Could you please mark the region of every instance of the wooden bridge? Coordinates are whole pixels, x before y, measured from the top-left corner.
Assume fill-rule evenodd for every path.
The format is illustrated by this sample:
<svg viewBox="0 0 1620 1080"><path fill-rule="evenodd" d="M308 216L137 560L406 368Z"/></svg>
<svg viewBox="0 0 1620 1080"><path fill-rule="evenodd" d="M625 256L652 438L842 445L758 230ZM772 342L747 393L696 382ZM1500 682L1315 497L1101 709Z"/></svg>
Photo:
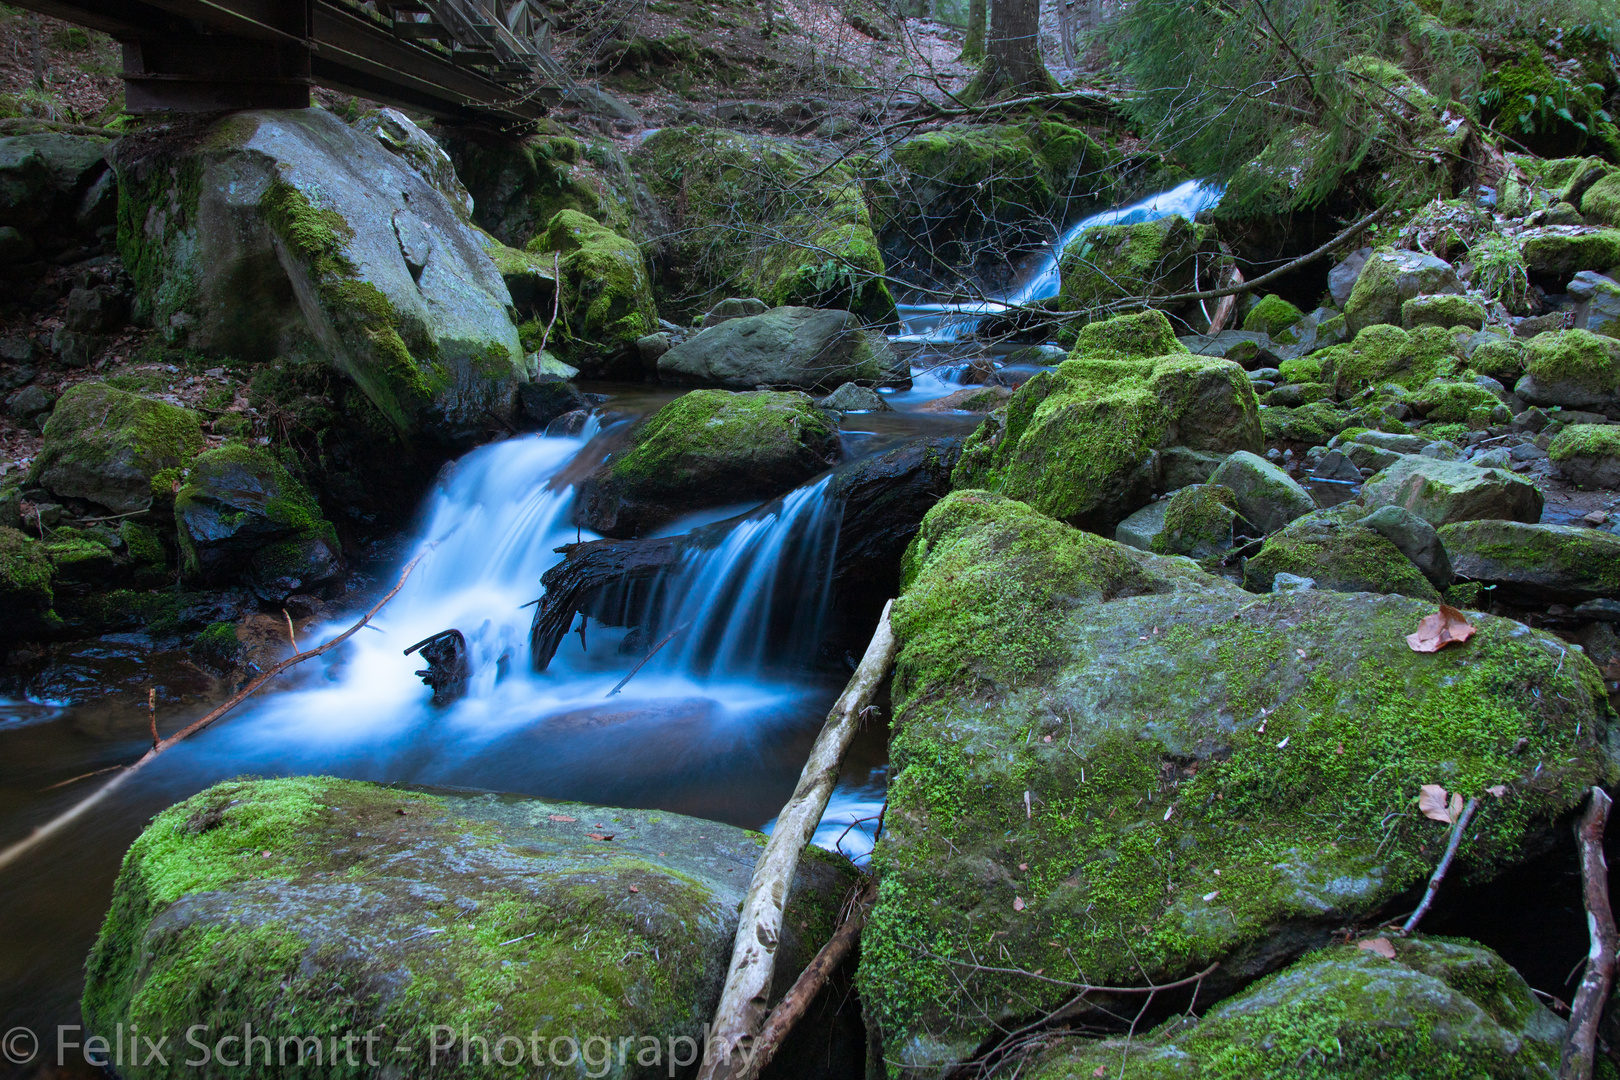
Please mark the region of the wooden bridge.
<svg viewBox="0 0 1620 1080"><path fill-rule="evenodd" d="M549 25L537 0L10 0L17 6L107 33L122 43L127 109L133 113L308 107L313 84L455 120L482 119L505 123L534 120L572 86L566 74L550 56Z"/></svg>

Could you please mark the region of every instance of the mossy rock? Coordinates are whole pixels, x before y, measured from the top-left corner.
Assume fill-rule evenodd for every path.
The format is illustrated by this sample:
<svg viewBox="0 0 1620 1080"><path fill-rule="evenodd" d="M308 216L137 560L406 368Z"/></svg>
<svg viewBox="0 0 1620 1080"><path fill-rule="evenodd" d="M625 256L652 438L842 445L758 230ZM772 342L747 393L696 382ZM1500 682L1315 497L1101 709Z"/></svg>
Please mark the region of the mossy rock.
<svg viewBox="0 0 1620 1080"><path fill-rule="evenodd" d="M86 381L69 388L59 400L46 429L43 445L30 470L29 479L58 497L86 499L114 513L129 513L146 509L171 497L173 481L204 445L199 416L190 410L117 389L98 381Z"/></svg>
<svg viewBox="0 0 1620 1080"><path fill-rule="evenodd" d="M1004 413L992 414L968 440L952 480L955 487L986 488L1023 500L1054 517L1108 534L1163 483L1162 451L1176 445L1213 453L1261 449L1259 415L1252 385L1242 369L1230 361L1194 356L1177 344L1175 350L1158 357L1131 350L1157 349L1175 338L1163 313L1151 311L1089 327L1069 360L1052 370L1040 372L1016 391Z"/></svg>
<svg viewBox="0 0 1620 1080"><path fill-rule="evenodd" d="M577 523L608 536L634 537L701 508L774 498L837 463L841 451L836 422L806 394L794 392L733 393L721 390L697 390L677 398L637 425L628 436L628 444L582 482L574 507Z"/></svg>
<svg viewBox="0 0 1620 1080"><path fill-rule="evenodd" d="M1325 445L1351 422L1347 416L1328 402L1320 401L1293 408L1275 406L1263 407L1258 411L1265 440L1269 442L1282 441L1300 443L1308 446Z"/></svg>
<svg viewBox="0 0 1620 1080"><path fill-rule="evenodd" d="M1390 383L1409 389L1416 389L1436 377L1454 374L1462 365L1465 355L1453 332L1437 326L1418 326L1409 331L1393 325L1377 324L1363 330L1350 342L1319 352L1324 381L1331 381L1341 399L1368 388Z"/></svg>
<svg viewBox="0 0 1620 1080"><path fill-rule="evenodd" d="M1439 532L1458 577L1496 587L1496 595L1508 600L1540 604L1553 602L1576 603L1603 598L1620 599L1620 536L1598 529L1504 520L1475 520L1440 527Z"/></svg>
<svg viewBox="0 0 1620 1080"><path fill-rule="evenodd" d="M0 619L0 638L14 641L41 636L52 622L54 566L42 543L13 528L0 526L0 603L9 614L5 619Z"/></svg>
<svg viewBox="0 0 1620 1080"><path fill-rule="evenodd" d="M1481 430L1493 424L1505 424L1512 420L1512 412L1489 388L1473 383L1450 379L1435 379L1426 384L1408 399L1412 408L1431 423L1459 423L1467 425L1470 430Z"/></svg>
<svg viewBox="0 0 1620 1080"><path fill-rule="evenodd" d="M583 370L606 374L625 369L626 374L644 375L643 366L634 348L635 340L658 329L658 318L645 262L637 245L576 210L563 210L553 217L543 233L529 243L527 250L531 255L559 252L564 317L558 324L560 342L572 359L579 360Z"/></svg>
<svg viewBox="0 0 1620 1080"><path fill-rule="evenodd" d="M195 460L181 490L175 495L174 512L185 575L194 581L216 586L233 582L240 576L264 599L275 602L328 581L342 570L341 550L335 531L305 487L269 453L255 446L233 444L205 453Z"/></svg>
<svg viewBox="0 0 1620 1080"><path fill-rule="evenodd" d="M1468 355L1468 365L1475 371L1496 379L1509 387L1513 387L1524 372L1526 343L1518 339L1500 339L1484 342L1477 347Z"/></svg>
<svg viewBox="0 0 1620 1080"><path fill-rule="evenodd" d="M1060 256L1061 296L1071 311L1091 312L1109 303L1137 296L1150 300L1186 291L1193 283L1203 239L1201 229L1177 214L1153 221L1126 225L1094 226L1083 231Z"/></svg>
<svg viewBox="0 0 1620 1080"><path fill-rule="evenodd" d="M1578 486L1588 488L1620 488L1620 425L1575 424L1567 426L1556 435L1548 449L1549 456L1564 477Z"/></svg>
<svg viewBox="0 0 1620 1080"><path fill-rule="evenodd" d="M1217 482L1184 487L1168 500L1162 518L1162 528L1151 539L1149 550L1159 555L1183 555L1198 559L1210 558L1232 547L1235 527L1242 521L1236 494L1229 488Z"/></svg>
<svg viewBox="0 0 1620 1080"><path fill-rule="evenodd" d="M1313 511L1316 505L1310 494L1280 467L1253 453L1240 451L1229 456L1211 475L1210 483L1224 486L1233 492L1236 506L1246 520L1264 535L1282 528L1291 521Z"/></svg>
<svg viewBox="0 0 1620 1080"><path fill-rule="evenodd" d="M1435 605L1405 597L1313 590L1255 597L1180 560L1155 557L1073 530L990 492L955 491L932 510L911 548L893 623L898 640L888 822L873 857L881 892L862 939L859 992L893 1075L930 1076L1007 1030L1056 1009L1074 995L1069 985L1031 979L1022 972L1083 971L1088 984L1137 986L1186 977L1216 964L1199 993L1215 999L1329 941L1334 928L1372 917L1428 879L1446 830L1413 810L1421 783L1474 795L1503 783L1505 799L1484 799L1448 881L1482 881L1544 850L1597 783L1619 775L1608 750L1610 715L1596 666L1556 638L1507 619L1470 613L1476 636L1435 654L1415 654L1404 640ZM1135 1011L1141 1000L1100 997L1095 1006ZM996 961L983 959L992 934Z"/></svg>
<svg viewBox="0 0 1620 1080"><path fill-rule="evenodd" d="M1274 294L1268 294L1252 307L1244 317L1243 330L1264 333L1275 339L1286 330L1305 318L1305 313L1288 301Z"/></svg>
<svg viewBox="0 0 1620 1080"><path fill-rule="evenodd" d="M1376 250L1369 256L1353 288L1344 310L1348 331L1357 335L1367 327L1378 324L1400 324L1404 302L1420 296L1460 293L1461 287L1454 269L1449 263L1428 254L1384 247Z"/></svg>
<svg viewBox="0 0 1620 1080"><path fill-rule="evenodd" d="M1402 302L1400 324L1408 330L1418 326L1435 326L1445 328L1460 326L1478 329L1483 326L1487 317L1485 302L1473 297L1458 295L1417 296Z"/></svg>
<svg viewBox="0 0 1620 1080"><path fill-rule="evenodd" d="M1437 527L1451 523L1487 519L1534 523L1540 519L1544 496L1530 481L1504 469L1479 467L1459 461L1449 461L1409 453L1384 470L1367 479L1363 488L1363 503L1369 510L1390 504L1403 507Z"/></svg>
<svg viewBox="0 0 1620 1080"><path fill-rule="evenodd" d="M1394 593L1437 603L1441 597L1430 582L1390 539L1359 521L1366 513L1358 506L1351 504L1330 510L1317 511L1299 518L1268 538L1260 552L1245 562L1244 587L1254 592L1270 592L1277 573L1288 573L1313 579L1316 588L1345 592Z"/></svg>
<svg viewBox="0 0 1620 1080"><path fill-rule="evenodd" d="M1579 204L1582 211L1588 221L1593 224L1615 227L1620 227L1620 170L1612 170L1587 189Z"/></svg>
<svg viewBox="0 0 1620 1080"><path fill-rule="evenodd" d="M284 1051L286 1069L242 1068L221 1075L308 1074L296 1040L342 1032L378 1038L372 1058L411 1076L497 1077L513 1074L478 1046L502 1046L501 1059L570 1038L608 1065L597 1074L619 1078L666 1076L668 1045L655 1068L637 1060L638 1038L624 1064L601 1041L655 1031L657 1040L699 1038L717 1002L749 873L765 841L758 833L672 814L487 794L435 793L322 777L225 781L161 812L131 846L114 889L111 908L87 963L83 1010L88 1031L111 1038L120 1030L185 1031L200 1023L218 1037L247 1025L270 1036L271 1055ZM856 875L846 861L808 848L787 899L773 998L781 993L829 934ZM188 1076L184 1055L169 1054L167 1066L151 1061L119 1071L132 1080ZM321 1076L374 1075L356 1044L356 1054L321 1069ZM557 1059L540 1058L527 1075L555 1074L547 1062L569 1057L559 1045Z"/></svg>
<svg viewBox="0 0 1620 1080"><path fill-rule="evenodd" d="M521 249L543 231L561 210L583 213L618 235L631 236L633 178L617 167L603 168L594 161L589 149L575 134L543 130L527 136L513 136L459 124L435 130L458 175L472 197L472 220L506 245ZM623 166L619 160L610 159L611 166Z"/></svg>
<svg viewBox="0 0 1620 1080"><path fill-rule="evenodd" d="M1514 392L1525 401L1536 405L1605 410L1620 407L1620 340L1594 334L1581 328L1541 334L1530 340L1525 351L1525 374L1514 387Z"/></svg>
<svg viewBox="0 0 1620 1080"><path fill-rule="evenodd" d="M657 357L656 368L662 382L717 385L734 389L789 388L828 392L848 381L867 386L909 385L909 367L894 355L882 335L865 329L859 316L846 310L782 307L761 314L729 318L704 329Z"/></svg>
<svg viewBox="0 0 1620 1080"><path fill-rule="evenodd" d="M1521 246L1529 273L1544 275L1566 281L1577 272L1584 270L1605 271L1620 264L1620 229L1607 228L1575 233L1540 231L1524 235Z"/></svg>
<svg viewBox="0 0 1620 1080"><path fill-rule="evenodd" d="M1179 1017L1133 1039L1065 1040L1022 1073L1034 1080L1061 1080L1102 1074L1120 1080L1164 1080L1171 1077L1198 1077L1207 1080L1386 1080L1453 1080L1466 1075L1531 1080L1556 1073L1566 1025L1539 1002L1523 978L1491 950L1464 939L1389 937L1393 960L1354 944L1336 945L1317 951L1222 1002L1198 1018Z"/></svg>
<svg viewBox="0 0 1620 1080"><path fill-rule="evenodd" d="M43 542L44 549L54 568L54 576L59 582L76 584L105 582L119 570L122 564L105 541L83 530L72 528L59 528L52 531Z"/></svg>

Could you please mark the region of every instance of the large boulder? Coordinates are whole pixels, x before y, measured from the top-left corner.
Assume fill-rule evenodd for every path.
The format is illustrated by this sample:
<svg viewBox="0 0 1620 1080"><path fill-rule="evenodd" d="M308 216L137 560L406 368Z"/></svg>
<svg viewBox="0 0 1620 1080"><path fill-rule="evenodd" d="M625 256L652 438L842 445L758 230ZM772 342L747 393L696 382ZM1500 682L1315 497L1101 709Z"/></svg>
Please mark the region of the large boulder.
<svg viewBox="0 0 1620 1080"><path fill-rule="evenodd" d="M61 396L47 424L44 443L30 470L30 480L60 498L82 498L117 515L147 509L157 500L167 500L187 463L203 448L199 415L190 410L117 389L96 380L76 384Z"/></svg>
<svg viewBox="0 0 1620 1080"><path fill-rule="evenodd" d="M231 582L240 575L262 599L278 603L294 592L304 592L336 576L342 568L341 551L335 532L306 488L271 455L256 447L237 444L210 451L196 459L173 503L184 570L191 579L215 586Z"/></svg>
<svg viewBox="0 0 1620 1080"><path fill-rule="evenodd" d="M1425 576L1391 539L1365 523L1365 511L1351 503L1328 510L1314 512L1290 523L1286 528L1268 538L1261 550L1244 564L1244 586L1254 592L1270 591L1279 572L1313 579L1316 588L1345 592L1395 593L1436 603L1441 596Z"/></svg>
<svg viewBox="0 0 1620 1080"><path fill-rule="evenodd" d="M643 366L634 342L658 329L658 318L644 261L637 245L576 210L562 210L525 248L530 255L558 254L565 317L559 325L559 345L590 374L609 374L627 370L639 375Z"/></svg>
<svg viewBox="0 0 1620 1080"><path fill-rule="evenodd" d="M474 209L473 198L459 178L449 154L399 109L384 107L366 112L352 123L356 130L370 135L414 170L445 197L449 204L470 219Z"/></svg>
<svg viewBox="0 0 1620 1080"><path fill-rule="evenodd" d="M1144 1080L1166 1076L1220 1076L1235 1065L1242 1077L1323 1076L1362 1080L1397 1076L1412 1080L1447 1080L1460 1074L1528 1080L1555 1075L1567 1026L1536 998L1527 982L1492 950L1460 939L1412 939L1392 936L1385 939L1395 956L1389 959L1372 948L1348 944L1327 947L1262 980L1198 1017L1179 1016L1144 1036L1066 1042L1021 1074L1036 1080L1107 1076L1122 1080Z"/></svg>
<svg viewBox="0 0 1620 1080"><path fill-rule="evenodd" d="M1465 354L1449 330L1435 326L1418 326L1409 331L1393 325L1376 324L1362 331L1351 341L1325 350L1313 358L1319 362L1322 381L1330 383L1339 398L1347 398L1359 391L1389 383L1409 389L1421 387L1433 378L1451 375L1462 366Z"/></svg>
<svg viewBox="0 0 1620 1080"><path fill-rule="evenodd" d="M1209 478L1211 483L1225 486L1234 493L1237 507L1242 516L1264 535L1282 528L1290 522L1314 511L1316 505L1310 494L1282 468L1249 451L1240 451L1228 456Z"/></svg>
<svg viewBox="0 0 1620 1080"><path fill-rule="evenodd" d="M860 319L852 312L801 307L779 307L759 315L731 318L698 332L657 358L657 373L664 382L718 385L735 389L788 388L827 392L849 381L864 385L882 385L895 381L895 362L881 336L866 331Z"/></svg>
<svg viewBox="0 0 1620 1080"><path fill-rule="evenodd" d="M1195 282L1203 237L1200 229L1180 215L1172 215L1150 222L1089 227L1065 248L1060 257L1061 297L1071 309L1086 312L1110 302L1135 297L1147 300L1188 291Z"/></svg>
<svg viewBox="0 0 1620 1080"><path fill-rule="evenodd" d="M1521 237L1521 249L1529 272L1534 275L1543 275L1561 282L1584 270L1605 271L1620 264L1620 229L1587 229L1562 226L1550 226Z"/></svg>
<svg viewBox="0 0 1620 1080"><path fill-rule="evenodd" d="M473 221L506 244L520 249L545 229L557 213L567 209L583 213L620 235L631 235L628 190L634 184L618 169L603 169L592 157L623 165L604 139L592 146L544 121L533 134L514 135L472 125L446 125L433 132L453 163L456 176L471 192Z"/></svg>
<svg viewBox="0 0 1620 1080"><path fill-rule="evenodd" d="M805 394L794 392L735 392L697 389L664 406L629 432L628 445L614 454L581 483L573 512L579 525L612 537L635 537L701 508L775 498L836 463L842 450L835 421Z"/></svg>
<svg viewBox="0 0 1620 1080"><path fill-rule="evenodd" d="M88 1031L111 1039L120 1031L208 1031L207 1044L247 1027L268 1037L264 1075L340 1075L304 1059L336 1032L351 1034L350 1063L363 1052L398 1076L496 1075L496 1062L523 1063L522 1075L574 1075L576 1067L618 1079L664 1077L695 1060L725 973L749 872L765 841L761 834L680 815L488 794L419 791L322 777L220 783L158 814L126 854L107 917L87 963L83 1010ZM844 860L807 848L788 897L772 997L780 996L829 934L856 873ZM119 1069L131 1080L189 1076L183 1053Z"/></svg>
<svg viewBox="0 0 1620 1080"><path fill-rule="evenodd" d="M1076 531L990 492L955 491L930 512L908 556L904 592L893 613L898 642L888 814L874 857L882 887L863 937L859 990L893 1075L925 1077L1075 996L1068 982L1031 979L1026 973L1081 972L1093 986L1160 984L1209 969L1199 1000L1215 999L1331 940L1337 928L1371 918L1429 878L1447 829L1410 810L1424 782L1483 798L1478 825L1451 871L1453 881L1483 880L1545 849L1594 785L1620 775L1608 751L1610 717L1596 668L1558 639L1507 619L1471 614L1475 637L1434 654L1413 653L1405 639L1435 605L1405 597L1312 590L1255 597L1178 559L1161 559ZM1087 1008L1134 1014L1142 999L1097 993L1065 1018L1084 1024ZM1482 794L1497 783L1508 789L1500 802Z"/></svg>
<svg viewBox="0 0 1620 1080"><path fill-rule="evenodd" d="M1620 488L1620 425L1573 424L1560 431L1548 448L1548 453L1559 473L1572 483L1584 488Z"/></svg>
<svg viewBox="0 0 1620 1080"><path fill-rule="evenodd" d="M1354 334L1373 324L1401 324L1403 303L1416 297L1459 293L1463 291L1454 268L1447 262L1427 253L1380 248L1370 254L1356 279L1345 305L1344 313L1349 331Z"/></svg>
<svg viewBox="0 0 1620 1080"><path fill-rule="evenodd" d="M1228 361L1194 356L1177 342L1167 319L1161 312L1149 311L1085 326L1070 360L1023 383L1003 411L992 415L970 436L952 480L957 487L987 488L1027 502L1054 517L1106 534L1164 486L1164 451L1174 446L1214 453L1261 450L1262 439L1254 390L1243 369Z"/></svg>
<svg viewBox="0 0 1620 1080"><path fill-rule="evenodd" d="M1233 547L1235 532L1244 525L1234 490L1218 483L1192 485L1181 489L1163 503L1163 509L1156 531L1149 536L1145 548L1161 555L1183 555L1198 559L1210 558ZM1136 528L1127 530L1125 526L1144 511L1138 511L1116 528L1115 539L1137 548L1145 545L1130 542L1148 530L1150 519L1137 521Z"/></svg>
<svg viewBox="0 0 1620 1080"><path fill-rule="evenodd" d="M1497 595L1509 600L1534 604L1553 602L1578 603L1599 598L1620 598L1620 536L1592 528L1482 519L1443 526L1439 530L1457 576L1497 587Z"/></svg>
<svg viewBox="0 0 1620 1080"><path fill-rule="evenodd" d="M1530 523L1539 522L1544 498L1533 483L1504 469L1488 468L1409 453L1367 480L1363 489L1363 503L1369 510L1389 505L1401 506L1436 527L1452 523L1482 519L1500 519Z"/></svg>
<svg viewBox="0 0 1620 1080"><path fill-rule="evenodd" d="M319 358L346 373L398 430L458 446L515 413L517 388L529 372L511 315L511 297L480 236L453 205L407 161L323 109L246 111L212 121L205 128L177 127L120 139L113 158L119 177L119 248L136 286L139 313L174 344L254 362L288 356Z"/></svg>
<svg viewBox="0 0 1620 1080"><path fill-rule="evenodd" d="M1525 351L1525 374L1514 387L1514 392L1525 401L1535 405L1602 411L1613 414L1612 418L1620 419L1620 340L1594 334L1586 330L1574 329L1555 333L1538 335L1529 342Z"/></svg>

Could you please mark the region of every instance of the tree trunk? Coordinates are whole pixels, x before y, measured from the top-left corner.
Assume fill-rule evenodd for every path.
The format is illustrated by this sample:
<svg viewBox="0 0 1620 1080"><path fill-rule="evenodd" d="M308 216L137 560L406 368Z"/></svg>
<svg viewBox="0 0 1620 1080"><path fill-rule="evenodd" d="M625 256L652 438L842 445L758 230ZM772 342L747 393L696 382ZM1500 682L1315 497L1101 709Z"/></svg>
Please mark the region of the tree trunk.
<svg viewBox="0 0 1620 1080"><path fill-rule="evenodd" d="M986 0L970 0L969 4L966 36L959 62L977 65L985 59L985 43L987 12Z"/></svg>
<svg viewBox="0 0 1620 1080"><path fill-rule="evenodd" d="M987 50L997 69L997 76L1002 85L1017 91L1040 92L1052 88L1054 81L1044 67L1039 48L1039 28L1040 0L996 0L991 11Z"/></svg>
<svg viewBox="0 0 1620 1080"><path fill-rule="evenodd" d="M1062 62L1065 66L1072 69L1077 66L1076 46L1074 30L1075 19L1068 0L1056 0L1056 7Z"/></svg>
<svg viewBox="0 0 1620 1080"><path fill-rule="evenodd" d="M36 13L31 13L29 19L29 32L32 67L32 84L35 90L43 91L45 87L45 76L46 72L44 38L41 17Z"/></svg>

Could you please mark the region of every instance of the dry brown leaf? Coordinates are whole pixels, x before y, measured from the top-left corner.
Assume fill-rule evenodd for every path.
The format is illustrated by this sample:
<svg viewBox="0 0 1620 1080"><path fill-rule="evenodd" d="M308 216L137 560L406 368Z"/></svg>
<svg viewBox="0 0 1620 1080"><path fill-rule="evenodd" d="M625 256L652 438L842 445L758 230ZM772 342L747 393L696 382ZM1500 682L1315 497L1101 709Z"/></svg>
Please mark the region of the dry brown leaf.
<svg viewBox="0 0 1620 1080"><path fill-rule="evenodd" d="M1100 1065L1090 1074L1094 1077L1102 1077L1106 1076L1106 1068L1104 1065Z"/></svg>
<svg viewBox="0 0 1620 1080"><path fill-rule="evenodd" d="M549 820L556 822L577 822L577 818L556 814L549 815Z"/></svg>
<svg viewBox="0 0 1620 1080"><path fill-rule="evenodd" d="M1447 806L1447 792L1443 786L1434 784L1421 785L1418 806L1419 810L1429 819L1450 824L1453 820Z"/></svg>
<svg viewBox="0 0 1620 1080"><path fill-rule="evenodd" d="M1390 941L1384 937L1361 940L1357 944L1358 949L1367 951L1391 960L1396 959L1396 953Z"/></svg>
<svg viewBox="0 0 1620 1080"><path fill-rule="evenodd" d="M1448 806L1448 814L1450 823L1455 823L1459 818L1464 806L1463 800L1460 793L1452 793Z"/></svg>
<svg viewBox="0 0 1620 1080"><path fill-rule="evenodd" d="M1420 623L1416 632L1406 637L1406 642L1413 651L1423 653L1433 653L1453 642L1464 642L1475 633L1476 628L1467 622L1462 612L1442 603L1438 612L1425 617Z"/></svg>
<svg viewBox="0 0 1620 1080"><path fill-rule="evenodd" d="M1013 910L1020 912L1024 910L1026 906L1022 898L1015 896L1013 904Z"/></svg>
<svg viewBox="0 0 1620 1080"><path fill-rule="evenodd" d="M591 839L605 842L613 840L615 834L609 834L587 833L586 835Z"/></svg>
<svg viewBox="0 0 1620 1080"><path fill-rule="evenodd" d="M1486 792L1494 797L1498 799L1504 798L1508 790L1506 786L1498 784L1487 788Z"/></svg>

